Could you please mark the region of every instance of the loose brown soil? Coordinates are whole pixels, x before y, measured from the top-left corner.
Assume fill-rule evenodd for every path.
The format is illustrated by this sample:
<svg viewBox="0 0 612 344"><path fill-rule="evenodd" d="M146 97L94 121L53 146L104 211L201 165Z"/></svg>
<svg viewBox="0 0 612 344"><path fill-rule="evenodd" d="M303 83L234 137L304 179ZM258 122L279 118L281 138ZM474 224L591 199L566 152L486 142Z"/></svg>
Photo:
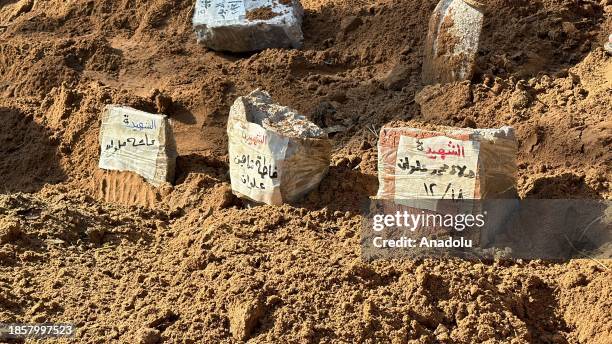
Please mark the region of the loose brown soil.
<svg viewBox="0 0 612 344"><path fill-rule="evenodd" d="M248 11L246 14L246 19L253 21L254 20L268 20L273 18L279 15L279 14L274 12L271 7L261 7L263 8L258 8L254 10Z"/></svg>
<svg viewBox="0 0 612 344"><path fill-rule="evenodd" d="M424 87L421 82L422 47L435 1L381 0L303 0L305 44L303 50L271 50L250 54L229 55L210 51L198 45L191 28L192 0L110 1L0 0L0 51L0 273L0 322L74 322L79 328L75 343L121 342L126 343L266 342L575 343L609 343L612 336L612 265L609 261L579 260L573 262L425 260L362 262L360 258L360 206L377 191L375 133L384 125L484 127L515 126L520 144L518 187L522 198L610 198L612 122L612 58L601 48L612 28L612 2L600 1L541 0L533 1L489 1L483 41L473 82ZM343 125L349 130L333 135L334 151L330 175L304 201L290 206L247 208L232 195L228 177L226 121L233 100L259 87L269 91L280 103L293 107L324 126ZM105 103L123 103L149 112L163 109L172 119L179 152L176 183L156 189L132 174L97 170L99 121ZM351 29L341 32L342 20L356 16Z"/></svg>

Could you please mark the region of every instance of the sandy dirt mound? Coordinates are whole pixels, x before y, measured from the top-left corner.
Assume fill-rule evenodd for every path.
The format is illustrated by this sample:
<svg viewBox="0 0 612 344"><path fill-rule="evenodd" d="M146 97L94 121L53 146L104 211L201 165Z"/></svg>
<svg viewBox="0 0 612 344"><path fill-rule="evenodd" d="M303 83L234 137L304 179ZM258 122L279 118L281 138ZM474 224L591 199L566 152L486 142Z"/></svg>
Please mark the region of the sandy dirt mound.
<svg viewBox="0 0 612 344"><path fill-rule="evenodd" d="M3 245L0 310L3 321L71 321L79 325L79 342L142 342L148 336L173 342L212 342L254 339L259 342L313 342L333 340L355 342L405 341L464 343L507 340L512 337L514 342L576 342L605 343L610 335L610 269L596 261L575 261L564 266L539 262L469 262L457 260L427 260L367 263L361 261L358 242L360 219L356 214L288 207L261 207L250 211L221 207L192 212L187 216L99 205L92 198L65 190L44 190L37 196L19 194L0 197L0 203L5 209L0 226L0 241Z"/></svg>
<svg viewBox="0 0 612 344"><path fill-rule="evenodd" d="M608 343L612 335L612 264L588 260L567 263L439 260L426 260L365 263L360 258L361 207L376 190L376 134L383 125L486 127L515 126L519 141L519 192L525 198L611 198L612 60L601 48L612 28L611 1L487 1L488 12L476 75L471 82L425 87L421 82L421 65L428 20L437 1L377 0L304 0L304 48L300 50L270 50L248 54L221 54L198 46L191 28L193 0L83 0L67 1L0 0L0 216L0 322L74 322L80 329L74 342L277 342ZM333 135L334 151L329 177L300 203L289 206L248 208L231 193L228 170L226 122L233 100L260 87L281 103L296 109L323 127L342 125L347 130ZM156 189L134 174L98 171L98 134L103 107L112 102L170 115L179 151L175 184Z"/></svg>

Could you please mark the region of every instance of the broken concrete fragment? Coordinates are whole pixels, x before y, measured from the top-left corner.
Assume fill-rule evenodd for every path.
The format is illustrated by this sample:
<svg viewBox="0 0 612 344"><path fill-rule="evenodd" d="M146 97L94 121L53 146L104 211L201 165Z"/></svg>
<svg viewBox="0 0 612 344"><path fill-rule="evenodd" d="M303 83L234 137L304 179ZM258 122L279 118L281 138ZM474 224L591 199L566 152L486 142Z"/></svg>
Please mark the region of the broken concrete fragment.
<svg viewBox="0 0 612 344"><path fill-rule="evenodd" d="M331 144L325 131L292 109L274 103L269 94L259 89L244 97L239 97L231 108L228 124L230 169L232 189L237 196L257 202L275 205L296 201L317 186L328 171L331 155Z"/></svg>
<svg viewBox="0 0 612 344"><path fill-rule="evenodd" d="M100 147L101 151L99 167L106 170L129 171L136 173L145 178L150 183L156 186L173 181L177 153L173 136L167 117L163 115L151 114L128 107L111 105L106 107L103 117L100 134Z"/></svg>
<svg viewBox="0 0 612 344"><path fill-rule="evenodd" d="M425 84L447 83L457 81L470 80L474 74L477 54L479 47L481 33L484 21L484 13L483 6L480 1L470 0L440 0L434 11L429 24L429 30L425 45L425 50L422 75Z"/></svg>
<svg viewBox="0 0 612 344"><path fill-rule="evenodd" d="M197 36L198 42L213 50L235 52L244 52L261 50L269 48L298 48L302 46L303 36L301 27L304 10L298 0L285 0L281 1L265 0L197 0L193 21L193 25Z"/></svg>

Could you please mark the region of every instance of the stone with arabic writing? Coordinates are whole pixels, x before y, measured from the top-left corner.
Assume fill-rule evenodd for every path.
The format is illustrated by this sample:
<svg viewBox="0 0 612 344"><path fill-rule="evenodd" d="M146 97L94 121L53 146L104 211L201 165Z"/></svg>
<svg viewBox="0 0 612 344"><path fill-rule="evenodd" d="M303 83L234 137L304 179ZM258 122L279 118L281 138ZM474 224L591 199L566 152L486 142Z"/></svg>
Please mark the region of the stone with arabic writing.
<svg viewBox="0 0 612 344"><path fill-rule="evenodd" d="M476 200L497 199L512 199L517 197L517 166L516 161L518 146L513 129L508 126L498 129L473 129L443 128L433 131L410 128L385 128L381 130L378 148L379 191L376 198L384 201L385 213L393 214L397 211L414 214L439 215L481 214L487 210L482 209L484 203ZM415 229L413 234L417 237L424 235L436 237L460 236L469 239L475 244L486 243L491 232L483 231L479 228L472 228L462 233L441 223L431 226L423 225ZM506 214L496 214L493 219L503 219ZM495 229L493 220L486 223Z"/></svg>
<svg viewBox="0 0 612 344"><path fill-rule="evenodd" d="M230 174L233 192L238 196L252 201L274 205L295 201L318 186L328 170L331 157L331 145L326 132L292 109L274 103L267 92L256 90L247 96L239 97L232 106L228 123Z"/></svg>
<svg viewBox="0 0 612 344"><path fill-rule="evenodd" d="M512 128L505 127L500 129L464 129L448 128L438 131L431 131L409 128L383 128L380 135L379 150L379 170L380 188L377 197L387 199L428 199L437 200L480 199L513 197L516 192L516 171L517 142Z"/></svg>
<svg viewBox="0 0 612 344"><path fill-rule="evenodd" d="M131 171L143 177L150 183L156 186L173 181L177 153L173 136L167 117L163 115L149 113L123 106L110 105L105 108L99 138L101 151L99 165L100 169L120 171Z"/></svg>
<svg viewBox="0 0 612 344"><path fill-rule="evenodd" d="M304 12L299 0L197 0L194 13L193 24L197 36L198 42L211 49L219 51L240 52L256 51L271 48L298 48L302 46L303 36L301 26Z"/></svg>

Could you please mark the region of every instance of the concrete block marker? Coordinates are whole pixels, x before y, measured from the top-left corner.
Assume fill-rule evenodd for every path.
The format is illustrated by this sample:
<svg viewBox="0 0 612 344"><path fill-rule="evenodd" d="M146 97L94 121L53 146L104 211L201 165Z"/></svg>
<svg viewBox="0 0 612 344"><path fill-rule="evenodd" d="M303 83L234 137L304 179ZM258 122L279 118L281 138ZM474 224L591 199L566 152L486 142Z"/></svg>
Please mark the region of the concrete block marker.
<svg viewBox="0 0 612 344"><path fill-rule="evenodd" d="M379 191L376 198L382 201L384 214L404 213L427 216L463 216L467 214L484 216L489 215L488 223L493 229L498 221L502 221L511 209L491 210L485 209L479 200L494 199L502 199L511 200L517 197L517 166L516 162L518 146L513 129L507 126L499 129L469 129L445 128L434 131L409 128L385 128L381 130L378 148ZM427 237L434 238L453 236L475 245L488 243L496 231L482 231L478 228L460 232L442 222L432 225L421 223L413 229L415 238Z"/></svg>
<svg viewBox="0 0 612 344"><path fill-rule="evenodd" d="M474 74L477 54L479 48L480 38L484 23L484 4L477 0L441 0L435 8L429 24L429 30L425 46L425 54L423 64L423 80L426 84L447 83L471 79Z"/></svg>
<svg viewBox="0 0 612 344"><path fill-rule="evenodd" d="M197 0L193 20L193 25L199 42L208 48L219 51L240 52L258 51L268 48L298 48L302 46L303 36L301 26L304 12L299 0Z"/></svg>
<svg viewBox="0 0 612 344"><path fill-rule="evenodd" d="M105 108L99 138L101 151L99 163L100 169L120 171L131 171L143 177L150 183L156 186L173 181L177 154L172 132L166 116L144 112L129 107L110 105Z"/></svg>
<svg viewBox="0 0 612 344"><path fill-rule="evenodd" d="M257 90L247 96L237 98L231 109L228 124L230 171L232 190L238 196L255 202L276 205L297 200L313 189L317 187L328 171L332 147L326 132L291 109L280 105L274 104L269 94L263 91Z"/></svg>
<svg viewBox="0 0 612 344"><path fill-rule="evenodd" d="M379 178L380 186L377 198L389 199L450 200L500 198L512 198L516 196L517 150L517 142L512 128L504 127L500 129L464 129L448 128L438 132L407 128L383 128L380 135L379 148Z"/></svg>

